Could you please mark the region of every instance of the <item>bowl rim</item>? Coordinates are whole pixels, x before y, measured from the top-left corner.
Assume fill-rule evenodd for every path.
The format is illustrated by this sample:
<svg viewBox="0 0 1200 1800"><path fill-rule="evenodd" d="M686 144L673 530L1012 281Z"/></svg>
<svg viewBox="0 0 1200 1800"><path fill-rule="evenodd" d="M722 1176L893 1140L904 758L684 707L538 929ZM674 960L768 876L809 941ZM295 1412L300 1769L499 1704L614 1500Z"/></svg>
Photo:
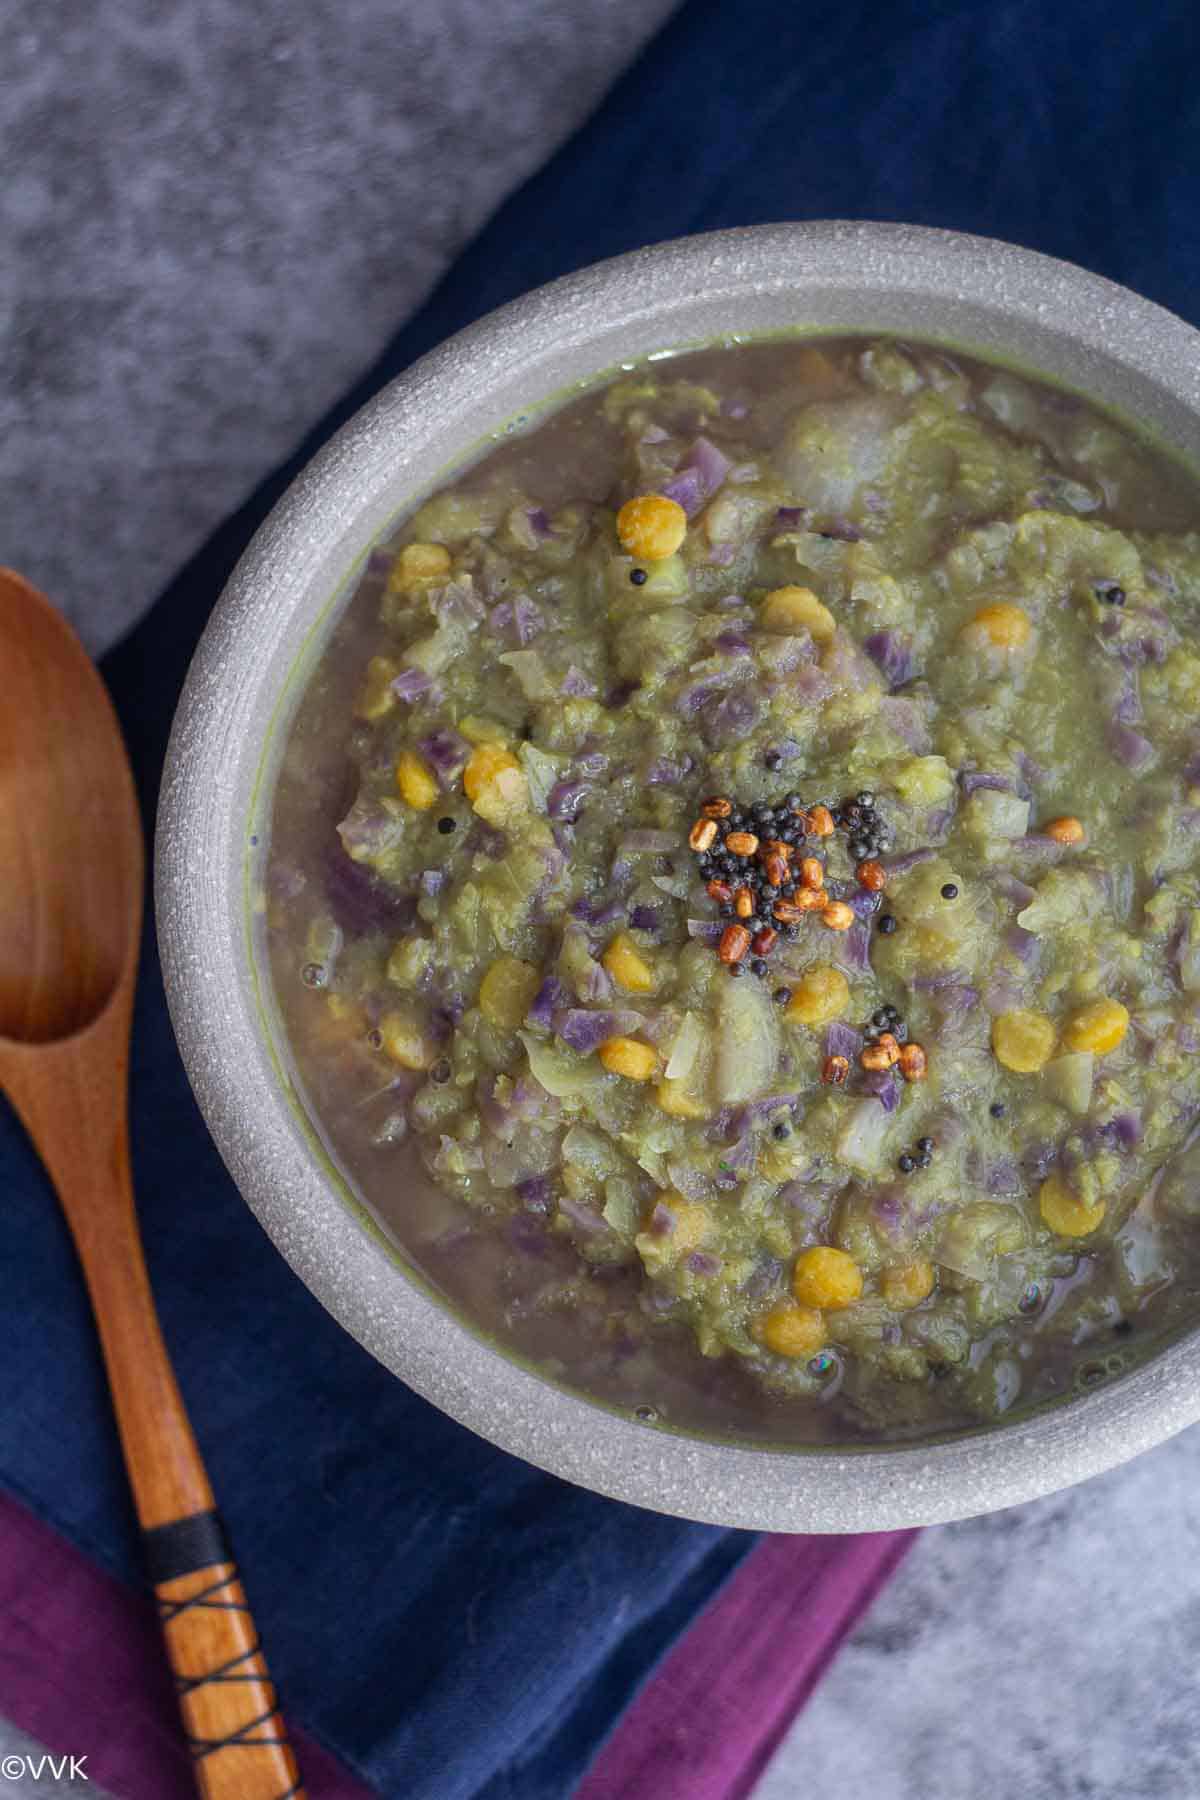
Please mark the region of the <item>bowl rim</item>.
<svg viewBox="0 0 1200 1800"><path fill-rule="evenodd" d="M688 321L781 320L825 334L855 316L921 336L963 339L986 356L1005 350L1027 366L1040 345L1053 366L1200 458L1200 332L1152 303L1076 266L988 238L899 224L826 221L748 227L669 241L595 264L515 300L460 331L393 380L337 433L283 495L237 565L200 642L177 710L164 771L156 840L156 912L168 1004L185 1067L208 1127L243 1196L296 1274L357 1341L417 1392L487 1440L558 1476L623 1501L713 1524L777 1531L836 1532L892 1529L939 1522L1017 1504L1111 1468L1200 1418L1200 1332L1184 1336L1117 1381L1030 1417L941 1443L775 1450L679 1435L617 1414L550 1384L475 1334L399 1268L368 1223L337 1191L291 1104L259 1022L244 906L247 838L258 792L259 763L288 679L354 582L361 559L405 495L429 490L458 453L514 412L499 396L525 392L534 406L565 383L677 341Z"/></svg>

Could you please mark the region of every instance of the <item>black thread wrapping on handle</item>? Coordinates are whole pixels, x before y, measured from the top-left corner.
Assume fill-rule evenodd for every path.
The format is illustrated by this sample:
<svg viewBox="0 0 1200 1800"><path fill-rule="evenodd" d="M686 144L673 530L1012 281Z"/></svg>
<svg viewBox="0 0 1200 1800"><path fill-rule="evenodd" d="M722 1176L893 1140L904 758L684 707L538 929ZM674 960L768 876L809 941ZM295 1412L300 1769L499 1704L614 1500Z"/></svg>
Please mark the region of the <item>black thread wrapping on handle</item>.
<svg viewBox="0 0 1200 1800"><path fill-rule="evenodd" d="M146 1570L152 1585L157 1586L213 1565L233 1563L233 1556L223 1522L218 1511L214 1509L193 1514L167 1524L145 1530L142 1535Z"/></svg>
<svg viewBox="0 0 1200 1800"><path fill-rule="evenodd" d="M159 1596L157 1604L159 1618L164 1627L187 1612L204 1610L251 1613L246 1602L216 1596L239 1580L228 1538L218 1512L212 1510L144 1531L143 1538L147 1574L156 1587L215 1565L226 1565L230 1570L185 1599L172 1600ZM285 1735L249 1736L278 1715L277 1693L268 1675L257 1670L238 1668L260 1655L261 1643L257 1637L249 1648L213 1670L193 1675L175 1675L175 1689L181 1699L210 1684L263 1683L271 1693L272 1707L220 1739L198 1738L187 1732L186 1741L193 1760L199 1762L221 1750L233 1748L291 1747ZM297 1781L278 1800L288 1800L303 1793L303 1781Z"/></svg>

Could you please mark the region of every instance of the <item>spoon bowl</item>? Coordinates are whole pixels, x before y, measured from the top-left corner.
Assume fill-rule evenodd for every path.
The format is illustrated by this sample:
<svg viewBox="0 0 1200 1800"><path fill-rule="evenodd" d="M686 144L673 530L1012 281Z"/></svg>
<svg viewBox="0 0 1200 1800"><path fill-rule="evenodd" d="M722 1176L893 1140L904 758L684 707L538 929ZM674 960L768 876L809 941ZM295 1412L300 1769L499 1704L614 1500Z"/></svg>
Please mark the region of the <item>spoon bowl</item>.
<svg viewBox="0 0 1200 1800"><path fill-rule="evenodd" d="M0 1036L26 1044L45 1044L87 1029L103 1013L137 954L143 887L143 847L135 791L109 698L92 663L61 616L29 583L10 571L0 571L0 667L4 672L4 706L0 710L0 865L6 872L0 891Z"/></svg>

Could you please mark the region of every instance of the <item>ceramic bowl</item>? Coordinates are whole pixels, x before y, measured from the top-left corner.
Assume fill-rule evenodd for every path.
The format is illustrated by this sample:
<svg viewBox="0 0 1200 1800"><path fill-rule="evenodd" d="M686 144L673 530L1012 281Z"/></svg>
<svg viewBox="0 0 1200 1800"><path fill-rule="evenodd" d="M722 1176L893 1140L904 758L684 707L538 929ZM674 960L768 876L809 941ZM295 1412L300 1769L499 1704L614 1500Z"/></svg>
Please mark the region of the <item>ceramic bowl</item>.
<svg viewBox="0 0 1200 1800"><path fill-rule="evenodd" d="M1153 304L1075 267L990 240L893 224L821 223L743 229L676 241L607 261L523 297L449 340L390 384L331 441L281 500L239 564L204 636L182 698L169 751L158 832L157 911L170 1006L187 1070L210 1128L239 1188L293 1269L344 1327L397 1376L464 1425L546 1470L627 1502L720 1524L778 1531L843 1532L923 1525L1010 1505L1084 1479L1148 1448L1200 1417L1200 1333L1184 1336L1123 1377L1040 1413L967 1436L907 1446L774 1451L699 1440L624 1418L550 1385L478 1337L405 1273L360 1209L348 1199L298 1113L264 1027L247 921L247 893L289 675L320 649L371 545L496 427L582 379L655 350L765 330L892 331L1018 362L1112 405L1200 460L1200 334Z"/></svg>

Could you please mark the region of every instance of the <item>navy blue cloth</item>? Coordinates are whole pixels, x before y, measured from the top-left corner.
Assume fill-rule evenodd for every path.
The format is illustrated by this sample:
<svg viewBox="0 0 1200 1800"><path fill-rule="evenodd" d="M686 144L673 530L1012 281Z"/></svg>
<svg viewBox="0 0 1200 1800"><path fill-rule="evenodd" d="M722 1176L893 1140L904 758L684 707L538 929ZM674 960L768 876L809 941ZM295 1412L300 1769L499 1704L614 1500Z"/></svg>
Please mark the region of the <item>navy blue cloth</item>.
<svg viewBox="0 0 1200 1800"><path fill-rule="evenodd" d="M637 1511L578 1492L486 1446L406 1392L336 1327L285 1268L234 1191L204 1131L170 1040L154 947L148 938L135 1027L132 1086L136 1173L151 1269L172 1350L290 1710L384 1795L413 1800L562 1800L638 1683L754 1540ZM832 9L790 0L690 0L572 142L504 207L361 383L185 568L149 617L106 662L148 810L153 805L171 712L199 629L250 535L301 463L378 385L453 330L540 281L643 242L717 226L804 217L905 219L993 234L1084 263L1195 319L1200 318L1200 38L1187 0L942 5L854 0ZM64 1229L29 1149L8 1113L0 1114L0 1480L107 1566L135 1578L133 1528L84 1295Z"/></svg>

